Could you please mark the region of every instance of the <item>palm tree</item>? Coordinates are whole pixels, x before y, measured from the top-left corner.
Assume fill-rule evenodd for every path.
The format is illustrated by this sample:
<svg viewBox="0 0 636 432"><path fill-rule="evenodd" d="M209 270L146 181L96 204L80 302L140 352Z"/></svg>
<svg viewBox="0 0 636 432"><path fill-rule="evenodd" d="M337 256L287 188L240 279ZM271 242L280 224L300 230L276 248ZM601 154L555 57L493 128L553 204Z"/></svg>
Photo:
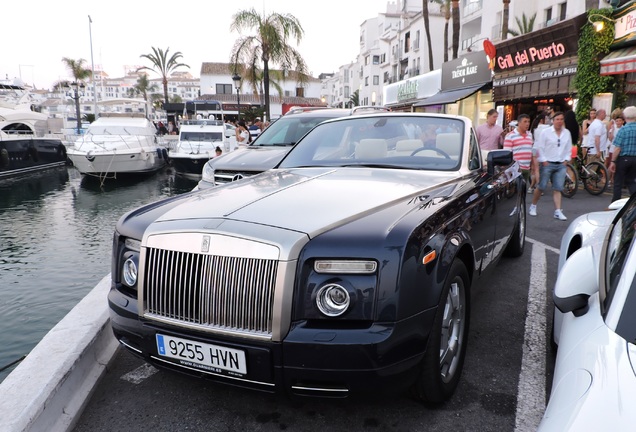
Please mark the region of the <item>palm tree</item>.
<svg viewBox="0 0 636 432"><path fill-rule="evenodd" d="M171 73L171 72L180 67L190 67L186 64L178 62L183 56L181 52L176 52L169 57L168 58L169 48L164 51L160 48L151 47L154 53L148 54L144 54L139 57L145 58L151 61L154 67L142 67L137 70L151 70L158 74L162 77L162 81L164 93L164 102L168 104L168 77Z"/></svg>
<svg viewBox="0 0 636 432"><path fill-rule="evenodd" d="M71 59L63 56L62 61L69 70L74 78L75 82L79 83L83 82L92 76L92 70L84 66L86 60L81 58L77 60Z"/></svg>
<svg viewBox="0 0 636 432"><path fill-rule="evenodd" d="M156 83L150 83L146 74L141 74L137 80L136 84L129 90L129 95L132 96L141 95L145 101L146 111L146 116L148 116L148 93L157 91L158 89Z"/></svg>
<svg viewBox="0 0 636 432"><path fill-rule="evenodd" d="M459 45L460 27L459 0L451 0L452 8L453 35L452 40L453 55L453 59L456 59L458 56Z"/></svg>
<svg viewBox="0 0 636 432"><path fill-rule="evenodd" d="M507 39L507 36L509 32L509 6L510 0L503 0L503 4L502 31L502 38L503 40Z"/></svg>
<svg viewBox="0 0 636 432"><path fill-rule="evenodd" d="M515 17L516 22L519 30L518 31L514 30L508 30L508 34L514 36L518 36L524 34L531 33L534 29L534 25L536 17L536 13L528 19L523 12L521 21L518 17Z"/></svg>
<svg viewBox="0 0 636 432"><path fill-rule="evenodd" d="M80 135L81 125L81 121L79 85L82 83L82 88L85 80L92 76L92 70L83 66L86 60L82 59L76 60L63 56L62 61L70 71L73 76L75 84L74 85L74 89L73 98L75 102L77 130L77 134Z"/></svg>
<svg viewBox="0 0 636 432"><path fill-rule="evenodd" d="M430 1L438 4L441 6L440 10L444 15L445 20L444 35L444 62L448 62L448 33L451 16L451 0L430 0Z"/></svg>
<svg viewBox="0 0 636 432"><path fill-rule="evenodd" d="M359 98L359 90L357 89L351 94L348 105L351 108L355 107L360 105Z"/></svg>
<svg viewBox="0 0 636 432"><path fill-rule="evenodd" d="M240 11L234 15L230 28L239 32L244 29L252 29L256 30L256 35L242 36L236 41L232 51L231 62L234 66L234 73L238 73L239 65L244 65L246 70L252 69L256 71L258 64L262 61L266 116L269 121L271 115L269 97L270 75L270 63L280 65L282 70L285 74L290 70L295 70L301 78L307 75L307 66L300 53L287 43L289 38L294 38L297 44L302 38L304 31L297 18L289 14L271 13L267 15L261 15L253 9Z"/></svg>
<svg viewBox="0 0 636 432"><path fill-rule="evenodd" d="M429 68L430 72L434 70L433 59L433 55L431 39L430 26L429 17L428 0L422 0L423 10L423 15L425 31L427 41L428 45Z"/></svg>

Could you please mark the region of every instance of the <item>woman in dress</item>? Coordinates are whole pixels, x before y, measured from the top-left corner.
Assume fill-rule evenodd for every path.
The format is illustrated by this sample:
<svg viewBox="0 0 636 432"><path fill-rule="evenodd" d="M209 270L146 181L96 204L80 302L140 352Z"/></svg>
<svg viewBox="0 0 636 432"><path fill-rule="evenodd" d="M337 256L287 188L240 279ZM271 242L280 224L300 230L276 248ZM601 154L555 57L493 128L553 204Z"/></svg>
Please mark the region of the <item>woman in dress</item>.
<svg viewBox="0 0 636 432"><path fill-rule="evenodd" d="M247 145L251 140L250 134L248 130L247 129L245 122L241 120L242 121L239 121L235 130L237 142L240 146L240 144Z"/></svg>

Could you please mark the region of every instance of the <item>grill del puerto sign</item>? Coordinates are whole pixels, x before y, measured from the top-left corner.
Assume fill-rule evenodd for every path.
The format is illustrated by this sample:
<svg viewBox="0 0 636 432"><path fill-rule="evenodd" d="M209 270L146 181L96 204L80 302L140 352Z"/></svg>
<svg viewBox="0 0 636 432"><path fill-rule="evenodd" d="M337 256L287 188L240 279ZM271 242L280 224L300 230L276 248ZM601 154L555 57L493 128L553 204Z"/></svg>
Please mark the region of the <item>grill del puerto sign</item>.
<svg viewBox="0 0 636 432"><path fill-rule="evenodd" d="M522 50L497 57L497 65L502 70L508 69L540 62L564 56L567 51L565 45L562 43L554 43L554 42L549 45L541 47L530 47Z"/></svg>
<svg viewBox="0 0 636 432"><path fill-rule="evenodd" d="M397 101L403 101L417 98L418 94L418 84L417 80L408 80L400 85L398 87Z"/></svg>

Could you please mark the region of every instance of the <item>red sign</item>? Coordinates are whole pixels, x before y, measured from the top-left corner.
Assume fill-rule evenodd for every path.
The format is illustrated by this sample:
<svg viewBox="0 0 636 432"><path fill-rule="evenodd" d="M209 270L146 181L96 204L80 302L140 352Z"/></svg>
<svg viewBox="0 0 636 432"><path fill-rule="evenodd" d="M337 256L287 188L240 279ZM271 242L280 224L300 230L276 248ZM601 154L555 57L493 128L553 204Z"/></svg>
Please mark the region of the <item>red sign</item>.
<svg viewBox="0 0 636 432"><path fill-rule="evenodd" d="M497 57L497 66L502 70L531 64L538 62L563 56L566 52L566 46L562 43L553 43L542 48L531 47L523 50Z"/></svg>

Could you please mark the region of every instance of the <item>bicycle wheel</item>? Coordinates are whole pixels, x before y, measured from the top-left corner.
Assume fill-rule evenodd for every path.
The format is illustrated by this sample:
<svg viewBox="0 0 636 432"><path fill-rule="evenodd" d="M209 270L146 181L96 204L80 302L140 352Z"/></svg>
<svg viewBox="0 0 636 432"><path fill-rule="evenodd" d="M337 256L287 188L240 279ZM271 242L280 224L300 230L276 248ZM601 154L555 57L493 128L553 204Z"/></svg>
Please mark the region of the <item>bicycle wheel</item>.
<svg viewBox="0 0 636 432"><path fill-rule="evenodd" d="M607 187L608 175L606 168L601 162L591 162L585 166L585 170L587 173L586 177L582 179L585 190L593 195L598 195L604 192Z"/></svg>
<svg viewBox="0 0 636 432"><path fill-rule="evenodd" d="M572 198L576 192L578 188L578 177L575 169L572 164L568 163L566 166L566 176L565 180L564 187L561 193L567 198Z"/></svg>

